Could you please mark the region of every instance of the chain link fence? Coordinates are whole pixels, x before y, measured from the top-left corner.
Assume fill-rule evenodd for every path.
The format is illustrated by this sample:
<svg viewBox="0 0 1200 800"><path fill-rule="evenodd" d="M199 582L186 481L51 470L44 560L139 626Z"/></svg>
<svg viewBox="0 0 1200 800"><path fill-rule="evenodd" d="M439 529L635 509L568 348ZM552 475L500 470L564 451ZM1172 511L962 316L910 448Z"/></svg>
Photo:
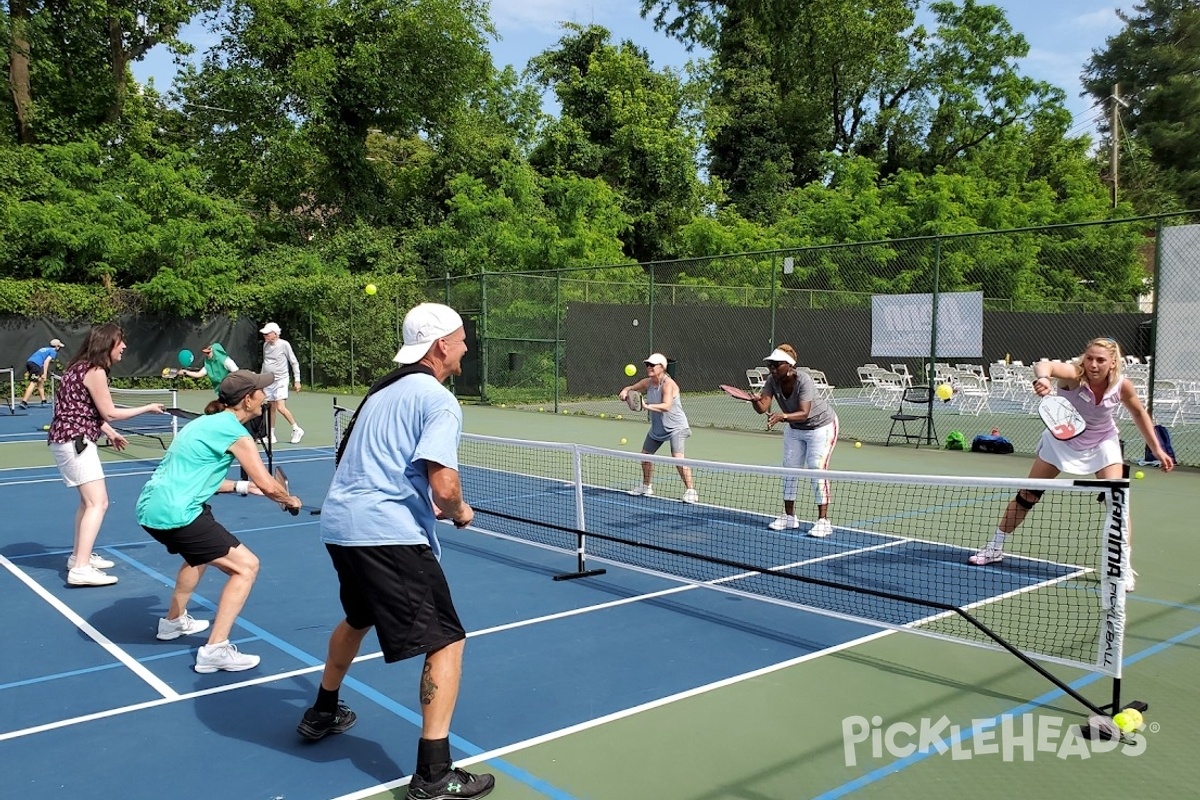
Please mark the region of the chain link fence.
<svg viewBox="0 0 1200 800"><path fill-rule="evenodd" d="M478 394L483 402L545 412L613 417L630 415L615 395L629 382L627 363L642 375L642 361L653 351L670 357L692 427L764 430L764 418L718 391L718 384L751 385L764 356L777 344L790 342L838 411L841 438L886 444L904 385L949 385L951 399L935 403L933 421L939 443L953 429L971 437L996 430L1020 452L1033 453L1041 431L1028 381L1038 359L1073 359L1094 336L1114 338L1134 363L1124 366L1140 397L1170 434L1181 464L1200 465L1200 349L1189 332L1200 317L1200 238L1186 214L1085 224L804 248L622 266L525 273L488 272L429 281L424 296L456 307L474 328L478 359ZM936 336L923 351L894 359L872 355L872 308L880 295L943 295L956 292L983 292L982 347L974 357L939 357ZM1142 456L1142 440L1127 412L1118 418L1131 461ZM1169 364L1156 358L1160 347L1171 355ZM936 332L936 318L923 322Z"/></svg>

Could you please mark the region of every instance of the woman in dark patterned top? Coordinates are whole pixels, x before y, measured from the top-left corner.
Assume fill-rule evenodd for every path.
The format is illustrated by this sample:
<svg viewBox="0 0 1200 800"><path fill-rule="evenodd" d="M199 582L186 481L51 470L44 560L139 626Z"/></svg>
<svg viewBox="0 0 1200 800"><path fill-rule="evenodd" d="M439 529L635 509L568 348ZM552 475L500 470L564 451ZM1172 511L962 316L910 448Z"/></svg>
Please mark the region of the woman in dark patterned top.
<svg viewBox="0 0 1200 800"><path fill-rule="evenodd" d="M97 437L103 433L117 451L125 448L127 441L108 423L131 418L146 412L163 413L163 406L157 403L134 407L116 407L109 391L108 374L112 364L120 360L126 347L121 328L112 322L91 329L64 373L56 399L48 440L65 485L79 488L80 505L76 515L73 552L68 561L68 584L72 586L97 586L115 584L118 578L102 572L115 564L92 551L108 506L106 484L96 444Z"/></svg>

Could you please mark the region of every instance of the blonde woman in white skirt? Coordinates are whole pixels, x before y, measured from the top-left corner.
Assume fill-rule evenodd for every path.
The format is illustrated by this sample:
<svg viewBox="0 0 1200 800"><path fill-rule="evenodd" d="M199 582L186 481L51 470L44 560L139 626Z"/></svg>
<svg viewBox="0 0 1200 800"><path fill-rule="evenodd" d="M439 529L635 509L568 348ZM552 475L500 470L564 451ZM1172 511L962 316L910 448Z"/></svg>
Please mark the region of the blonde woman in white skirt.
<svg viewBox="0 0 1200 800"><path fill-rule="evenodd" d="M1132 383L1121 375L1123 356L1117 342L1109 338L1097 338L1090 341L1082 355L1069 362L1038 362L1034 367L1033 392L1042 397L1052 394L1056 380L1059 395L1065 397L1084 419L1087 428L1074 439L1063 441L1056 439L1047 430L1043 433L1029 477L1035 479L1053 479L1061 473L1084 475L1093 474L1100 479L1119 479L1123 476L1122 456L1115 416L1118 406L1124 406L1163 470L1170 472L1175 462L1163 449L1154 432L1153 420L1139 399ZM970 564L979 566L996 563L1003 559L1005 539L1019 526L1041 497L1041 492L1022 489L1009 501L990 543L968 559ZM1132 569L1126 590L1134 589Z"/></svg>

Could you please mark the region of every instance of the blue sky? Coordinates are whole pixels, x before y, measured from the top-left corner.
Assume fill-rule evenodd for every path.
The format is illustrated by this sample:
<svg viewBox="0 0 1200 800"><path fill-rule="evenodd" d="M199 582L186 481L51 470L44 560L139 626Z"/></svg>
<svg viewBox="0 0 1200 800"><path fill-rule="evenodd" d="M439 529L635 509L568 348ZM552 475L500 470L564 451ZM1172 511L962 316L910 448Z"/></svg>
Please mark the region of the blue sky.
<svg viewBox="0 0 1200 800"><path fill-rule="evenodd" d="M1092 51L1102 47L1107 36L1117 33L1121 26L1115 12L1117 5L1103 0L1005 0L992 3L1004 8L1011 26L1026 37L1032 50L1022 64L1023 73L1063 88L1067 94L1067 106L1074 117L1075 133L1092 130L1099 109L1093 108L1091 99L1078 96L1082 90L1079 76ZM647 50L657 66L682 67L691 55L677 42L654 31L652 24L638 16L639 0L491 0L492 16L501 38L491 46L496 65L512 64L520 70L530 58L555 44L562 34L559 22L598 23L613 32L614 39L629 39ZM169 88L175 69L170 56L159 48L132 68L141 81L152 77L161 92ZM201 51L213 42L200 25L192 25L183 34Z"/></svg>

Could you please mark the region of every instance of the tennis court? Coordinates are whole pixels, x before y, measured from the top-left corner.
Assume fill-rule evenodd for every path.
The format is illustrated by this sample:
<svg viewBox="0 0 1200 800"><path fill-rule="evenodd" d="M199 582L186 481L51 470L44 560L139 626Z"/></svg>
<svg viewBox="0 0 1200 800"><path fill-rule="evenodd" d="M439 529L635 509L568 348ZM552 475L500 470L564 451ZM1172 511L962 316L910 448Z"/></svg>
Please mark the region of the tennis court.
<svg viewBox="0 0 1200 800"><path fill-rule="evenodd" d="M729 563L752 558L797 567L808 579L849 581L908 597L985 609L1050 593L1063 618L1036 604L1012 625L1062 644L1076 635L1066 612L1091 604L1075 557L1005 560L1003 568L969 569L961 563L969 540L985 535L1006 495L986 486L958 507L917 484L880 484L877 492L834 494L835 534L826 540L765 530L779 502L777 474L698 472L701 504L684 507L674 471L658 465L654 498L630 498L620 488L635 476L637 459L602 455L577 484L541 455L494 475L486 449L463 472L469 502L508 516L477 519L504 536L444 528L444 560L470 638L452 742L461 764L486 762L501 798L890 798L1042 796L1080 790L1106 798L1141 791L1191 797L1200 772L1191 755L1190 721L1200 697L1194 686L1200 611L1192 521L1200 511L1196 473L1152 474L1132 487L1138 593L1129 597L1123 696L1151 703L1141 749L1107 753L1065 752L1063 727L1082 721L1084 709L1007 653L897 630L939 616L920 604L832 593L818 584L743 575ZM239 647L264 659L253 672L199 676L190 669L197 642L154 640L178 563L135 526L131 505L162 451L152 440L106 456L111 505L99 543L122 582L104 589L67 589L64 576L76 495L62 486L42 440L1 446L0 496L28 522L7 526L0 540L0 626L7 657L0 661L0 754L6 790L16 797L195 797L296 798L401 797L415 751L417 662L385 666L370 636L342 696L360 716L355 729L315 744L300 740L293 728L313 696L328 633L337 620L336 582L317 538L318 517L289 517L263 498L218 497L213 511L262 558L262 571L234 635ZM633 453L645 423L471 407L464 410L468 431ZM1028 471L1027 459L907 448L851 447L842 442L832 461L841 471L1015 477ZM305 502L319 502L333 468L329 425L330 397L302 394L289 401L309 432L304 446L280 446L275 455ZM702 430L689 439L689 456L718 463L776 464L778 436ZM588 520L589 539L587 568L606 568L602 576L554 581L575 569L573 523L578 512ZM671 550L704 547L717 563L633 550L620 541L636 534ZM1080 691L1104 703L1108 680L1056 663L1052 669ZM192 612L207 619L224 578L211 574L202 581ZM1101 512L1093 492L1050 512L1087 514L1087 529ZM930 733L928 751L905 752L905 724ZM1023 746L1021 733L1048 730ZM201 392L178 403L197 409ZM951 525L928 522L934 508Z"/></svg>

